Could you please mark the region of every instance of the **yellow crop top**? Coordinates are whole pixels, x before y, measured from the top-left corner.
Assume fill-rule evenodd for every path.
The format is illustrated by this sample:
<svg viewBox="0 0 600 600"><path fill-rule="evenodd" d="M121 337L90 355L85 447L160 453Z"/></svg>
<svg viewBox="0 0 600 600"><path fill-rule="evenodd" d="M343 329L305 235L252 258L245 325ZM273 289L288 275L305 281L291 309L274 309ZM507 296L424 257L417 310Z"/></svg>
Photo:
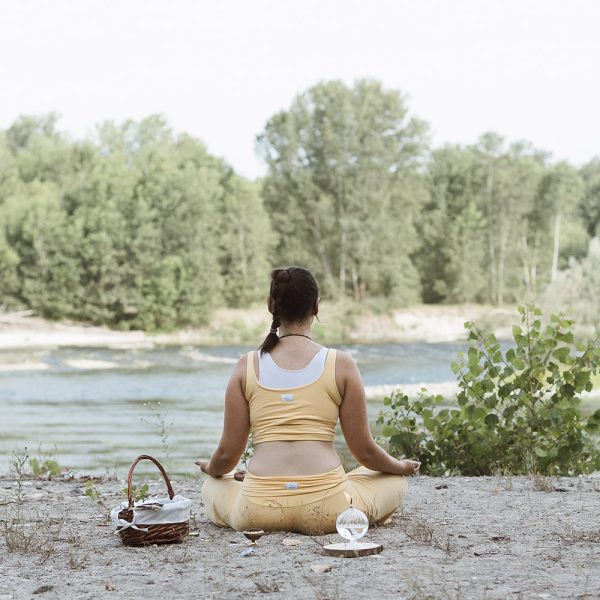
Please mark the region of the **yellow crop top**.
<svg viewBox="0 0 600 600"><path fill-rule="evenodd" d="M254 367L254 352L248 352L245 396L249 404L251 431L254 443L273 441L334 441L335 429L339 414L339 409L342 399L338 391L335 379L335 368L336 350L329 349L321 376L314 382L304 385L287 389L274 389L265 387L259 384Z"/></svg>

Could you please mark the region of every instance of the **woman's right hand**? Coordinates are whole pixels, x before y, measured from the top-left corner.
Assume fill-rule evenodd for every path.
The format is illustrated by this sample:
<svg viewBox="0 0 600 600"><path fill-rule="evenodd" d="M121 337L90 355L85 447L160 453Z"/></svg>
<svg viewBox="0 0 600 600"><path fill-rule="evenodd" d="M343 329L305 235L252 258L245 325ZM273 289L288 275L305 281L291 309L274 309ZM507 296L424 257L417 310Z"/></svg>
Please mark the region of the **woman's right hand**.
<svg viewBox="0 0 600 600"><path fill-rule="evenodd" d="M414 475L418 474L421 463L417 461L409 459L398 460L399 466L399 470L398 474L408 476Z"/></svg>
<svg viewBox="0 0 600 600"><path fill-rule="evenodd" d="M201 470L204 474L211 475L208 471L209 460L196 460L195 463Z"/></svg>

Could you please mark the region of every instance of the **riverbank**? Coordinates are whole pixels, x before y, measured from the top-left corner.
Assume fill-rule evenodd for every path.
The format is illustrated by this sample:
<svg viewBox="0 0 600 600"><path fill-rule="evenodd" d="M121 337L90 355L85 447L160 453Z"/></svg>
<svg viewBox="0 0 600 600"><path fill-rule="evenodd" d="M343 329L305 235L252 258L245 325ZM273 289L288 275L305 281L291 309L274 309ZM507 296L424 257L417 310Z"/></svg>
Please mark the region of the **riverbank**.
<svg viewBox="0 0 600 600"><path fill-rule="evenodd" d="M366 539L383 544L382 554L358 559L342 559L325 556L320 545L339 540L337 535L312 538L295 534L272 533L259 540L257 554L245 557L240 554L248 545L241 534L217 528L206 520L200 497L200 481L174 481L174 491L194 500L192 530L198 534L180 545L142 548L123 548L104 514L85 493L85 480L25 480L23 502L17 505L15 479L0 477L0 599L45 598L134 598L265 598L332 599L341 598L463 599L595 598L600 587L600 529L595 519L600 501L600 474L593 476L566 478L517 477L445 478L418 477L411 479L406 503L387 526L371 528ZM93 483L108 508L123 500L124 481L104 480ZM7 533L16 541L21 532L30 545L8 552ZM153 482L150 490L164 495L164 482ZM21 523L6 521L19 507Z"/></svg>
<svg viewBox="0 0 600 600"><path fill-rule="evenodd" d="M262 339L268 330L269 316L265 308L250 309L222 309L215 312L209 326L166 333L152 334L141 331L120 331L74 322L53 322L31 315L26 311L0 315L0 349L58 347L93 347L126 348L179 345L218 345L255 344ZM319 317L321 322L315 323L315 338L326 344L343 343L448 342L465 339L464 322L474 320L495 331L501 339L510 336L510 325L518 320L516 311L506 308L496 308L478 305L420 305L378 313L369 311L360 306L349 304L344 305L323 303Z"/></svg>

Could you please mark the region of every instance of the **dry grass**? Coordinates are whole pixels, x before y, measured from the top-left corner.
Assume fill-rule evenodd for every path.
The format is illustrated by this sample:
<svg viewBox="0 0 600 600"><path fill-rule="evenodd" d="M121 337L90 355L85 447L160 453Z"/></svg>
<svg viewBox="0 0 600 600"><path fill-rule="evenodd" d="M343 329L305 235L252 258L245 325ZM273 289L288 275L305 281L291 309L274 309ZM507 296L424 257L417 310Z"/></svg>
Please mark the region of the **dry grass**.
<svg viewBox="0 0 600 600"><path fill-rule="evenodd" d="M580 543L587 543L600 544L600 529L578 530L571 526L563 523L562 527L563 527L562 531L554 530L551 534L551 538L570 545Z"/></svg>
<svg viewBox="0 0 600 600"><path fill-rule="evenodd" d="M261 581L257 579L251 579L257 589L261 593L268 593L279 592L280 588L279 584L275 581L271 581L263 580Z"/></svg>
<svg viewBox="0 0 600 600"><path fill-rule="evenodd" d="M35 554L40 556L42 563L56 553L56 547L60 539L60 535L65 523L64 519L54 523L44 523L44 519L36 515L33 519L21 511L17 513L7 517L3 524L3 536L8 552Z"/></svg>
<svg viewBox="0 0 600 600"><path fill-rule="evenodd" d="M67 556L67 564L71 570L82 570L86 568L90 563L90 553L83 554L79 553L74 550L70 550Z"/></svg>
<svg viewBox="0 0 600 600"><path fill-rule="evenodd" d="M493 471L492 475L498 478L499 482L499 488L505 491L513 491L513 475L509 470L499 467Z"/></svg>
<svg viewBox="0 0 600 600"><path fill-rule="evenodd" d="M14 496L11 502L6 503L6 507L2 522L2 531L6 547L9 552L20 553L38 554L43 562L55 553L56 544L65 523L65 518L50 520L38 514L27 514L24 507L26 499L24 489L24 482L27 477L25 467L29 457L25 448L25 453L21 455L13 452L13 468L15 472L15 483Z"/></svg>
<svg viewBox="0 0 600 600"><path fill-rule="evenodd" d="M540 475L535 473L532 477L533 490L541 492L551 492L555 491L555 486L551 477Z"/></svg>
<svg viewBox="0 0 600 600"><path fill-rule="evenodd" d="M440 532L431 525L422 517L415 513L410 514L404 513L399 516L397 523L400 530L411 540L421 545L434 547L447 553L451 553L453 549L451 542L451 537L448 533Z"/></svg>

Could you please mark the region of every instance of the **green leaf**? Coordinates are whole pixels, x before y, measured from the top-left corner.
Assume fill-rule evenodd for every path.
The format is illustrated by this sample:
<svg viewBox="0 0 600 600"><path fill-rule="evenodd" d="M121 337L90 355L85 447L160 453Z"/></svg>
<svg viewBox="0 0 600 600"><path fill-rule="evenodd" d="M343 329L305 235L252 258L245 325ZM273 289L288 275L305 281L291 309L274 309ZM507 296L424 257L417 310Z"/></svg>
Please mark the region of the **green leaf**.
<svg viewBox="0 0 600 600"><path fill-rule="evenodd" d="M575 387L579 390L584 389L590 380L590 373L587 371L580 371L575 374Z"/></svg>
<svg viewBox="0 0 600 600"><path fill-rule="evenodd" d="M556 336L557 339L563 342L568 344L572 344L574 341L574 337L572 333L571 332L567 332L565 333L558 333Z"/></svg>
<svg viewBox="0 0 600 600"><path fill-rule="evenodd" d="M523 359L524 358L518 357L512 361L512 363L515 369L520 371L525 369L525 363Z"/></svg>
<svg viewBox="0 0 600 600"><path fill-rule="evenodd" d="M488 413L485 417L484 422L489 426L494 426L498 424L499 423L499 419L497 415L493 413Z"/></svg>
<svg viewBox="0 0 600 600"><path fill-rule="evenodd" d="M557 349L552 352L552 356L562 363L566 363L568 361L570 354L570 349L567 347L562 347Z"/></svg>
<svg viewBox="0 0 600 600"><path fill-rule="evenodd" d="M384 437L391 437L396 434L398 430L394 426L390 425L384 425L382 433Z"/></svg>
<svg viewBox="0 0 600 600"><path fill-rule="evenodd" d="M475 365L477 365L479 361L479 353L477 349L471 346L468 350L468 361L470 366Z"/></svg>

